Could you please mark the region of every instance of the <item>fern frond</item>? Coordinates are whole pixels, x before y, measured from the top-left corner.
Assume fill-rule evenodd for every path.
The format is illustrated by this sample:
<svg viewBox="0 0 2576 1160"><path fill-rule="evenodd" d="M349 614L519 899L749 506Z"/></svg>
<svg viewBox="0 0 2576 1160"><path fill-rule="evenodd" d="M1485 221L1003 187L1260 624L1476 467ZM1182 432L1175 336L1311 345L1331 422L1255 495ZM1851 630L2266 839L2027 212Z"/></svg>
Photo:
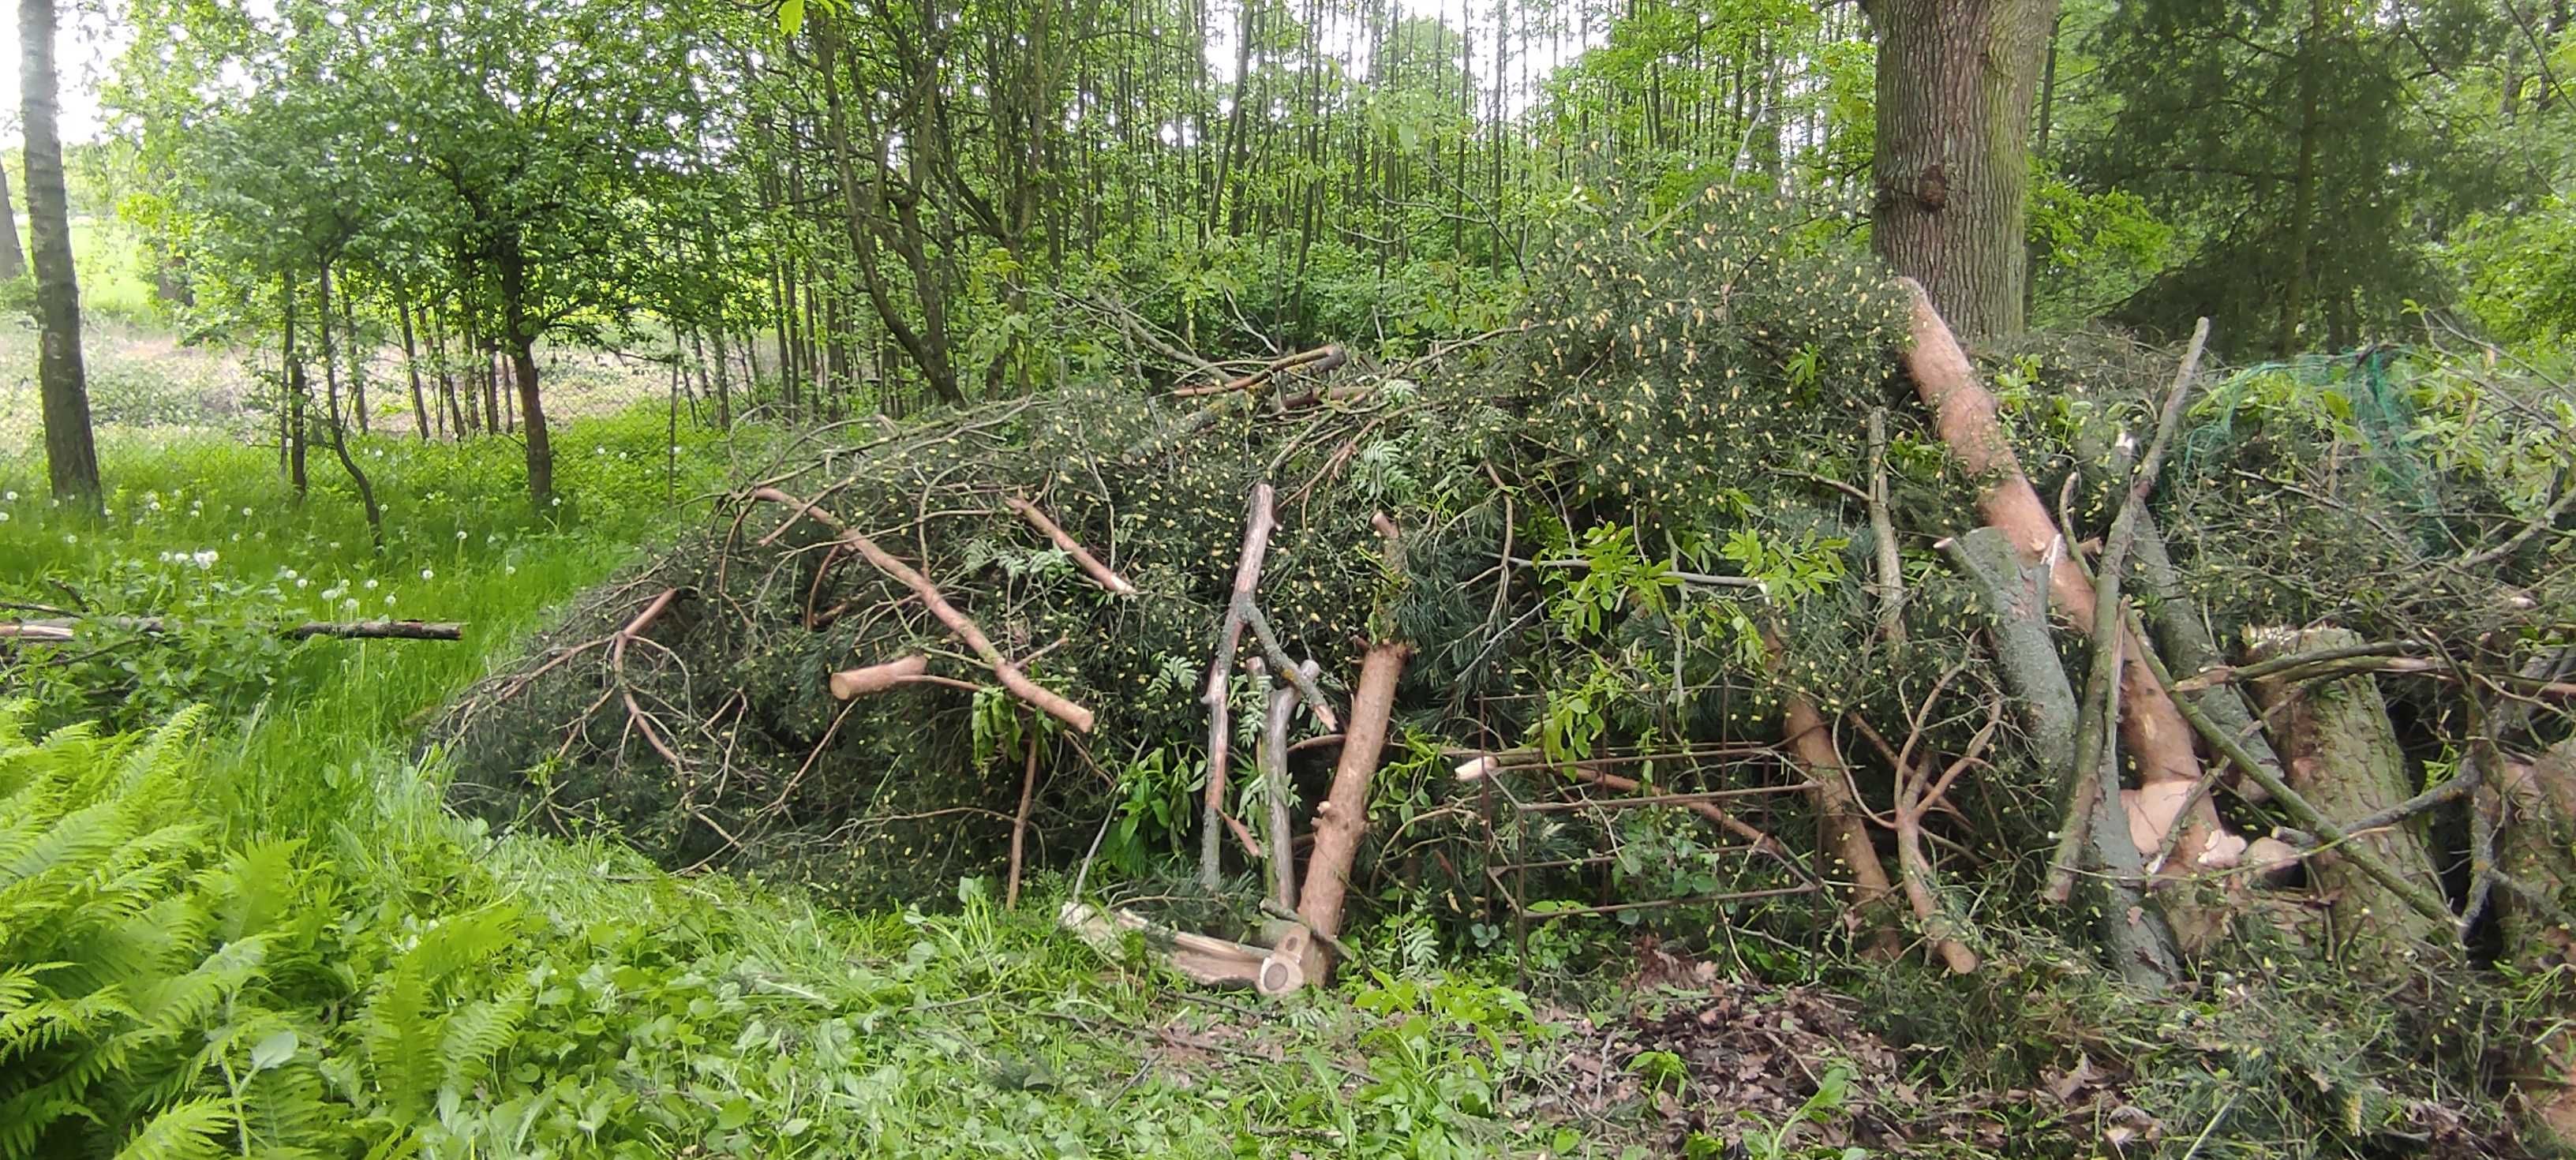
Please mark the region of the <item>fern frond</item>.
<svg viewBox="0 0 2576 1160"><path fill-rule="evenodd" d="M221 947L187 973L154 982L137 993L135 1008L142 1025L129 1033L137 1043L173 1040L210 1023L221 1006L257 973L264 959L265 941L257 937Z"/></svg>
<svg viewBox="0 0 2576 1160"><path fill-rule="evenodd" d="M225 1153L220 1137L236 1130L237 1124L225 1100L207 1097L172 1106L154 1117L116 1152L114 1160L214 1160Z"/></svg>
<svg viewBox="0 0 2576 1160"><path fill-rule="evenodd" d="M0 864L0 889L42 878L58 879L82 873L131 836L131 828L120 808L121 801L100 801L60 818L21 853Z"/></svg>
<svg viewBox="0 0 2576 1160"><path fill-rule="evenodd" d="M74 997L37 1000L0 1015L0 1064L56 1048L73 1038L95 1038L103 1036L115 1023L133 1015L121 991L113 986Z"/></svg>
<svg viewBox="0 0 2576 1160"><path fill-rule="evenodd" d="M19 1160L33 1155L38 1141L54 1123L69 1118L85 1119L95 1126L99 1120L86 1109L80 1098L83 1093L77 1090L62 1091L49 1084L47 1088L0 1101L0 1160Z"/></svg>
<svg viewBox="0 0 2576 1160"><path fill-rule="evenodd" d="M307 872L297 864L305 844L298 838L261 843L233 853L198 876L198 885L215 898L211 908L219 919L218 935L228 939L237 939L271 929L285 919L296 902L298 889Z"/></svg>
<svg viewBox="0 0 2576 1160"><path fill-rule="evenodd" d="M434 1098L443 1077L437 1029L429 1011L429 987L408 954L392 969L391 978L368 1008L364 1022L363 1041L375 1070L377 1085L397 1110L406 1114L426 1106Z"/></svg>
<svg viewBox="0 0 2576 1160"><path fill-rule="evenodd" d="M462 968L482 963L510 946L518 933L519 912L515 906L502 904L447 918L423 934L417 945L403 956L403 967L417 972L425 984L435 985Z"/></svg>
<svg viewBox="0 0 2576 1160"><path fill-rule="evenodd" d="M491 1061L516 1041L520 1026L529 1011L529 992L523 987L502 998L467 1003L446 1017L441 1033L440 1059L443 1072L442 1082L462 1087L483 1078Z"/></svg>

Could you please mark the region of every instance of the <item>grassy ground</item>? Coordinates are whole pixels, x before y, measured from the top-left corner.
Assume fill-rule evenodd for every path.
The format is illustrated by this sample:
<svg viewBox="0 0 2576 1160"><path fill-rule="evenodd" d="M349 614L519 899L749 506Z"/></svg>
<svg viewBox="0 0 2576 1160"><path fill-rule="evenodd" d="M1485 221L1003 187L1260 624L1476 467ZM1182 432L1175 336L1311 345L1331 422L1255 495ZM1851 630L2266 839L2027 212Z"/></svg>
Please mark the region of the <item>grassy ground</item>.
<svg viewBox="0 0 2576 1160"><path fill-rule="evenodd" d="M1053 929L1049 900L1006 913L971 881L940 913L841 914L727 875L672 877L607 842L489 836L443 811L440 763L411 758L411 724L567 599L687 516L669 502L715 484L740 448L706 433L683 434L677 454L659 417L642 414L569 423L559 441L567 509L529 511L515 446L499 439L463 448L378 438L360 451L387 503L388 550L376 556L336 466L317 456L314 493L299 503L277 479L273 454L204 435L113 437L102 450L113 493L107 517L74 516L48 504L31 469L0 465L0 599L202 618L176 640L83 642L96 656L17 667L0 684L33 696L38 719L149 724L196 700L218 708L189 768L216 858L269 850L303 896L287 909L327 912L298 944L312 971L284 951L226 1006L239 1059L212 1047L193 1064L199 1081L309 1069L327 1105L325 1151L431 1155L1533 1155L1597 1150L1530 1113L1540 1089L1525 1080L1549 1035L1516 993L1439 972L1351 981L1344 992L1267 1010L1185 994L1141 959L1110 961ZM282 620L386 616L467 620L462 644L317 642L286 650L256 626ZM429 989L445 1035L396 998L437 931L487 930L496 936ZM293 1116L260 1116L238 1081L205 1112L223 1149L288 1140ZM495 1011L511 1016L483 1054L454 1024ZM455 1059L401 1067L395 1040L440 1041ZM143 1123L130 1112L93 1130L114 1141Z"/></svg>

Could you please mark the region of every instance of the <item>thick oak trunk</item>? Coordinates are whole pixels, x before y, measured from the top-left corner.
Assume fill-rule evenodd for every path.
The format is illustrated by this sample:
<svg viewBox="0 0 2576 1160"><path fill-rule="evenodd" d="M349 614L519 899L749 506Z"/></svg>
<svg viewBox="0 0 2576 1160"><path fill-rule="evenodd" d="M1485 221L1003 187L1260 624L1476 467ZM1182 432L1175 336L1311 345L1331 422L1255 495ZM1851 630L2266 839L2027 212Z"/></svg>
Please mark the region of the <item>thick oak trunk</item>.
<svg viewBox="0 0 2576 1160"><path fill-rule="evenodd" d="M2023 327L2027 257L2024 234L2033 96L2058 7L2057 0L1871 0L1865 5L1880 32L1876 77L1876 155L1873 167L1873 242L1895 269L1924 283L1943 316L1968 339L2018 333Z"/></svg>

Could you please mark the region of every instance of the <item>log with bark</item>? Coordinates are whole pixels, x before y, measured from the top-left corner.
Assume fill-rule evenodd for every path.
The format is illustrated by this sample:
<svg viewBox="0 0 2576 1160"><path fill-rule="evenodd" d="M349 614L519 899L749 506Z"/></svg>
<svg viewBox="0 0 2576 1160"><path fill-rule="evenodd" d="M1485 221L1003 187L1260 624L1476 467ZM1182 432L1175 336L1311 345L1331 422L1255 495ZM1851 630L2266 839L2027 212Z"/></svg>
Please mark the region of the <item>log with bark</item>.
<svg viewBox="0 0 2576 1160"><path fill-rule="evenodd" d="M2301 685L2275 678L2253 682L2253 690L2279 734L2285 761L2283 780L2330 818L2360 818L2394 806L2412 797L2405 758L2377 686L2366 674ZM2313 882L2334 920L2331 928L2345 953L2391 971L2420 958L2425 948L2450 942L2448 924L2409 909L2404 900L2352 864L2341 850L2327 849L2308 858ZM2436 897L2442 888L2416 818L2357 832L2352 840ZM2359 643L2359 636L2342 628L2249 630L2247 656L2254 661Z"/></svg>

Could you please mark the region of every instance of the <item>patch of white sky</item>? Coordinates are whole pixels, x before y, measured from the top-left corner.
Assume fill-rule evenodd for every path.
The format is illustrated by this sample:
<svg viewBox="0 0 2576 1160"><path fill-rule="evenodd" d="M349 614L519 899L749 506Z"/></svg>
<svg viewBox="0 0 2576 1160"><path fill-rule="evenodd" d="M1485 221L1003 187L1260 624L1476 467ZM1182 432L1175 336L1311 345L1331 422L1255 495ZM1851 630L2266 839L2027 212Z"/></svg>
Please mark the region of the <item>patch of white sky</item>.
<svg viewBox="0 0 2576 1160"><path fill-rule="evenodd" d="M1502 0L1500 13L1494 0L1395 0L1402 17L1433 20L1461 36L1467 69L1474 79L1477 118L1491 117L1497 82L1502 86L1503 116L1514 118L1534 106L1550 72L1606 41L1606 20L1586 16L1585 0ZM1327 0L1322 7L1319 47L1357 77L1371 75L1372 14L1345 0ZM1214 80L1230 86L1234 81L1242 14L1241 4L1218 0L1210 5L1206 59ZM1285 0L1286 16L1301 21L1308 15L1304 0Z"/></svg>
<svg viewBox="0 0 2576 1160"><path fill-rule="evenodd" d="M1532 4L1524 0L1505 0L1510 26L1497 42L1498 13L1492 0L1396 0L1406 17L1434 20L1463 35L1467 68L1476 81L1476 117L1491 117L1496 85L1500 83L1504 117L1515 117L1534 105L1549 73L1604 40L1602 25L1582 18L1582 0ZM94 142L111 135L113 115L102 104L101 91L133 37L118 3L66 5L57 44L61 134L68 143ZM1369 76L1373 35L1367 14L1344 2L1324 3L1318 46L1354 76ZM1233 85L1242 8L1219 0L1209 5L1206 59L1213 79L1221 85ZM241 8L263 25L276 26L277 0L217 0ZM0 93L18 93L19 53L0 54ZM0 146L15 148L22 141L12 100L7 115L0 115ZM247 93L252 79L235 64L217 83ZM1305 4L1290 0L1288 15L1303 19Z"/></svg>

